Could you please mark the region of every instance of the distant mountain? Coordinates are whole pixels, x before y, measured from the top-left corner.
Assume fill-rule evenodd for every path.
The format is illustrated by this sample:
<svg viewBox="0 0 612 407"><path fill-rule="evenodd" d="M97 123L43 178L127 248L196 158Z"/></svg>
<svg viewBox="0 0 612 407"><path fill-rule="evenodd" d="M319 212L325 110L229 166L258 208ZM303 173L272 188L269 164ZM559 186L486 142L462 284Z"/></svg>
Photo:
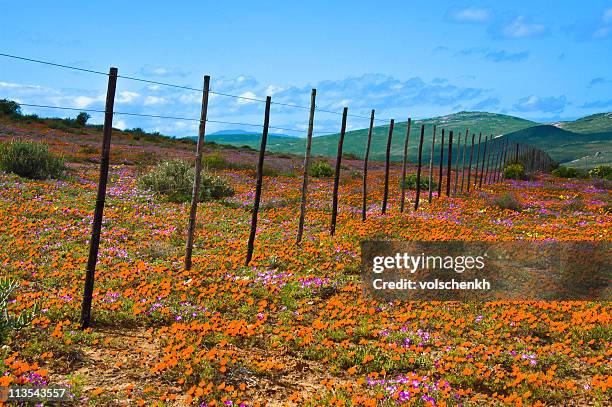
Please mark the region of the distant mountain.
<svg viewBox="0 0 612 407"><path fill-rule="evenodd" d="M586 157L592 157L590 165L587 159L574 164L584 166L586 161L586 165L590 167L596 164L606 164L612 162L612 131L592 133L580 133L560 128L554 125L538 125L507 134L506 136L512 141L533 145L549 153L552 158L561 163L568 163Z"/></svg>
<svg viewBox="0 0 612 407"><path fill-rule="evenodd" d="M483 137L488 134L501 134L518 130L537 125L538 123L512 116L483 112L460 112L454 114L427 119L413 121L410 133L409 159L416 160L418 147L417 143L420 135L420 127L423 123L426 127L424 142L424 151L429 151L432 137L432 126L437 124L438 128L437 138L441 137L441 129L445 128L447 132L451 129L465 133L466 128L477 134L482 133ZM363 156L367 138L368 129L360 129L346 132L343 151L359 157ZM312 155L336 157L339 134L317 136L313 139L312 148ZM291 153L300 155L304 154L305 144L305 139L271 138L267 149L271 151ZM388 125L374 127L370 154L371 160L383 160L385 156L386 144L389 129ZM398 161L402 159L407 122L395 122L391 151L392 159ZM221 135L217 138L213 137L207 139L221 144L248 145L254 148L259 148L260 136L250 138L245 135Z"/></svg>
<svg viewBox="0 0 612 407"><path fill-rule="evenodd" d="M206 135L205 140L210 142L214 142L220 144L227 144L239 146L243 146L247 145L254 148L259 148L261 141L261 133L245 131L243 130L225 130L212 133ZM268 138L267 142L268 146L278 143L289 146L300 143L300 138L295 136L279 133L268 133ZM197 140L197 137L193 136L191 139Z"/></svg>
<svg viewBox="0 0 612 407"><path fill-rule="evenodd" d="M255 149L259 149L261 142L261 134L244 132L239 134L233 133L217 133L219 132L206 135L205 140L208 142L214 142L218 144L232 145L240 147L244 146L248 146ZM272 151L299 150L303 144L303 140L301 138L290 136L283 134L269 133L267 141L267 150ZM198 140L195 136L190 139Z"/></svg>
<svg viewBox="0 0 612 407"><path fill-rule="evenodd" d="M245 130L238 129L235 129L231 130L223 130L214 132L209 135L212 136L219 135L234 134L252 134L252 132L245 131Z"/></svg>
<svg viewBox="0 0 612 407"><path fill-rule="evenodd" d="M206 135L206 137L210 137L225 136L229 135L232 136L247 135L251 136L255 135L261 137L261 132L248 131L240 129L233 129L231 130L223 130L214 132ZM299 136L292 135L280 133L275 133L269 132L269 135L279 136L280 137L299 138Z"/></svg>
<svg viewBox="0 0 612 407"><path fill-rule="evenodd" d="M593 133L612 132L612 111L607 113L600 113L584 117L573 121L569 121L554 123L554 126L567 130L580 133Z"/></svg>
<svg viewBox="0 0 612 407"><path fill-rule="evenodd" d="M412 121L409 143L408 157L411 162L417 161L421 125L425 125L423 153L423 162L429 162L433 132L433 125L437 126L435 156L438 160L441 131L445 129L446 141L450 130L454 131L455 152L458 134L464 141L466 130L469 130L468 145L471 144L471 135L475 134L476 144L480 133L483 137L490 135L510 137L512 140L535 145L550 153L555 160L563 163L597 155L601 162L606 162L612 151L612 113L604 113L585 117L572 122L568 121L547 125L512 116L485 112L460 112L454 114ZM267 150L302 155L305 149L305 139L274 134L269 137ZM259 149L261 135L243 132L239 134L212 134L206 139L220 144L245 145ZM346 132L343 151L362 158L366 144L368 128ZM339 133L314 137L312 145L312 154L329 157L336 156ZM384 161L389 125L375 126L373 130L370 159L380 161ZM391 149L391 160L402 161L407 122L396 122L394 128Z"/></svg>

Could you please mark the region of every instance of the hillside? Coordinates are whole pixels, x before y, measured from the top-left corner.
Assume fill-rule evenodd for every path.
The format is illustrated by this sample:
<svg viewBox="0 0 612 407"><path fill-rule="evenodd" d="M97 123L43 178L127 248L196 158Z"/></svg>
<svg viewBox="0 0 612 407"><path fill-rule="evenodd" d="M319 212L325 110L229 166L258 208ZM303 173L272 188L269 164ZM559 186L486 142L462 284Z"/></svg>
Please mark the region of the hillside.
<svg viewBox="0 0 612 407"><path fill-rule="evenodd" d="M411 127L409 151L409 159L413 161L417 159L417 142L420 135L420 126L425 123L426 129L424 145L431 146L432 126L437 125L439 129L436 137L440 137L442 128L455 130L465 134L466 128L475 133L492 134L502 134L512 132L539 124L531 121L511 116L482 112L460 112L455 114L414 121ZM272 151L299 154L304 154L305 139L277 137L271 137L268 143L268 150ZM368 128L346 132L343 152L363 157L367 138ZM375 127L373 132L370 156L372 160L384 160L389 127L385 125ZM312 154L332 157L336 155L339 134L332 134L317 137L313 139ZM240 134L230 135L224 134L207 140L214 141L222 144L247 145L257 149L259 145L259 135L255 136ZM394 127L391 154L394 161L402 160L404 142L407 122L397 122Z"/></svg>
<svg viewBox="0 0 612 407"><path fill-rule="evenodd" d="M612 162L612 114L604 113L588 116L572 122L562 122L551 125L544 125L531 121L512 116L483 112L460 112L455 114L414 121L411 127L409 149L409 160L413 162L418 159L418 143L421 125L426 124L423 155L425 161L429 160L433 124L438 127L437 144L439 144L442 128L451 129L455 131L455 140L458 131L464 138L466 129L473 133L486 135L506 135L514 141L534 145L550 153L553 158L562 163L568 163L577 160L573 165L584 166L585 156L587 167ZM305 146L305 139L271 135L266 148L270 151L303 155ZM362 158L367 139L367 129L360 129L346 132L343 152ZM216 134L206 139L220 144L247 145L257 149L260 142L260 134ZM370 156L372 160L384 161L389 126L383 125L374 127ZM337 151L338 134L331 134L313 138L312 151L314 155L334 157ZM403 148L407 122L400 122L395 124L392 142L391 157L393 161L401 161L403 154ZM434 152L438 158L439 147Z"/></svg>
<svg viewBox="0 0 612 407"><path fill-rule="evenodd" d="M601 113L595 114L578 119L574 121L567 121L552 124L558 127L567 130L580 133L591 133L612 132L612 111L607 113Z"/></svg>
<svg viewBox="0 0 612 407"><path fill-rule="evenodd" d="M551 125L539 125L505 135L513 141L531 144L549 153L551 157L561 163L568 163L575 160L579 160L573 165L585 166L585 160L580 159L584 157L591 157L591 159L586 159L586 167L590 167L597 164L609 164L612 160L612 131L596 133L582 133L570 131Z"/></svg>

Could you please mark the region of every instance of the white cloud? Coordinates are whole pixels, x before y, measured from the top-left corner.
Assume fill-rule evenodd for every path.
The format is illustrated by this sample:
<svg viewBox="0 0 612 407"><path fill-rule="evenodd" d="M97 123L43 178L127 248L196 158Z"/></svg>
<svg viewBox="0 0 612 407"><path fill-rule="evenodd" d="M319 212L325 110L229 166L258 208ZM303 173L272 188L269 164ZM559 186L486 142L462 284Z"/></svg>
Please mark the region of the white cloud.
<svg viewBox="0 0 612 407"><path fill-rule="evenodd" d="M105 99L104 95L101 95L96 97L82 96L78 96L74 97L73 101L73 105L77 108L86 108L91 105L95 103L104 101Z"/></svg>
<svg viewBox="0 0 612 407"><path fill-rule="evenodd" d="M274 85L269 85L265 90L265 95L270 96L272 96L277 93L284 90L282 87Z"/></svg>
<svg viewBox="0 0 612 407"><path fill-rule="evenodd" d="M113 127L123 130L127 128L127 125L125 121L123 120L119 120L113 123Z"/></svg>
<svg viewBox="0 0 612 407"><path fill-rule="evenodd" d="M606 9L603 14L603 21L606 22L612 22L612 8L608 8L610 9Z"/></svg>
<svg viewBox="0 0 612 407"><path fill-rule="evenodd" d="M519 99L513 106L514 110L520 112L532 112L537 111L547 113L559 113L563 111L568 104L567 98L563 95L558 97L541 97L534 95L533 95Z"/></svg>
<svg viewBox="0 0 612 407"><path fill-rule="evenodd" d="M117 103L129 103L133 101L140 96L140 94L135 92L127 91L121 91L116 99Z"/></svg>
<svg viewBox="0 0 612 407"><path fill-rule="evenodd" d="M12 89L19 88L41 88L37 86L32 86L19 84L13 83L4 82L0 82L0 88L14 88Z"/></svg>
<svg viewBox="0 0 612 407"><path fill-rule="evenodd" d="M140 69L140 73L145 76L168 77L183 77L188 74L180 68L168 67L156 66L146 65Z"/></svg>
<svg viewBox="0 0 612 407"><path fill-rule="evenodd" d="M188 104L195 104L200 105L201 103L201 96L199 93L191 92L187 92L189 93L184 93L179 96L178 98L181 103ZM212 97L213 96L217 96L212 94L210 95L209 96L209 101Z"/></svg>
<svg viewBox="0 0 612 407"><path fill-rule="evenodd" d="M599 28L593 32L593 38L598 39L606 38L612 31L612 27L608 26L604 27Z"/></svg>
<svg viewBox="0 0 612 407"><path fill-rule="evenodd" d="M332 110L333 109L342 109L345 107L350 105L351 104L351 100L349 99L343 99L331 105Z"/></svg>
<svg viewBox="0 0 612 407"><path fill-rule="evenodd" d="M527 21L524 16L519 16L507 25L502 29L502 34L507 37L516 38L520 38L529 37L541 34L547 29L543 24L539 24L533 23Z"/></svg>
<svg viewBox="0 0 612 407"><path fill-rule="evenodd" d="M254 99L258 97L251 91L247 91L242 93L238 96L245 98ZM243 105L255 103L257 102L253 100L241 99L237 99L237 104L239 105ZM243 77L239 77L238 79L239 83L243 81Z"/></svg>
<svg viewBox="0 0 612 407"><path fill-rule="evenodd" d="M472 22L485 22L489 20L491 16L491 14L488 10L479 8L464 8L466 9L459 10L451 14L452 21L461 22L465 22L467 23Z"/></svg>
<svg viewBox="0 0 612 407"><path fill-rule="evenodd" d="M488 91L473 87L456 85L446 80L426 80L416 77L405 80L382 74L365 74L338 80L328 80L301 86L290 86L279 83L260 83L255 78L243 75L231 78L218 78L213 81L211 88L218 92L262 100L264 95L272 94L274 102L309 106L312 86L317 89L317 105L322 109L341 113L344 106L348 106L350 114L368 116L374 107L378 118L394 117L403 119L409 115L422 115L428 112L485 99L490 95ZM117 103L127 103L119 111L140 114L170 116L199 119L202 93L179 90L162 86L155 90L149 89L149 83L137 88L118 92L116 98ZM1 96L27 103L56 106L103 109L105 95L83 90L43 88L28 85L0 82ZM219 95L210 94L208 116L210 120L260 124L263 118L263 103L254 100L236 99ZM181 125L172 120L158 118L130 117L128 123L130 127L141 127L148 131L160 130L163 134L179 136L193 135L198 121L187 121ZM272 122L274 126L298 129L306 128L308 121L308 110L275 105ZM315 124L318 132L335 132L339 130L340 116L318 111ZM55 112L43 109L27 108L28 113L64 115L61 111ZM227 126L211 123L209 131L240 128L241 126ZM367 126L368 120L351 117L350 123L357 127ZM102 117L96 117L99 123Z"/></svg>
<svg viewBox="0 0 612 407"><path fill-rule="evenodd" d="M147 96L145 99L144 104L146 106L152 105L156 105L166 103L166 99L162 97L151 96Z"/></svg>

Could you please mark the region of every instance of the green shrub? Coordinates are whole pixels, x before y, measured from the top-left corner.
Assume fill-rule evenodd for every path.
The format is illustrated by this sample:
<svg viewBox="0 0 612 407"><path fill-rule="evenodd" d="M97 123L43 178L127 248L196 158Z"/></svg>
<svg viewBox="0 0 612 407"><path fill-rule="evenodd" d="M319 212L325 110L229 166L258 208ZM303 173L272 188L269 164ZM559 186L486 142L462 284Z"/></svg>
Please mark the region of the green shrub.
<svg viewBox="0 0 612 407"><path fill-rule="evenodd" d="M346 152L345 151L342 155L343 160L344 159L351 160L360 160L360 157L354 153Z"/></svg>
<svg viewBox="0 0 612 407"><path fill-rule="evenodd" d="M522 206L514 194L506 193L506 194L495 196L493 199L493 204L498 207L502 209L508 210L512 210L518 212L522 211Z"/></svg>
<svg viewBox="0 0 612 407"><path fill-rule="evenodd" d="M11 100L5 99L0 99L0 114L7 115L21 115L21 109L20 105L16 102Z"/></svg>
<svg viewBox="0 0 612 407"><path fill-rule="evenodd" d="M38 179L57 178L61 177L66 169L62 158L57 157L50 153L46 144L27 141L11 141L0 144L0 170L17 174L22 177L33 179Z"/></svg>
<svg viewBox="0 0 612 407"><path fill-rule="evenodd" d="M504 178L509 179L519 180L526 179L526 177L525 170L523 165L519 163L511 163L504 168Z"/></svg>
<svg viewBox="0 0 612 407"><path fill-rule="evenodd" d="M217 151L213 153L206 155L202 156L202 165L208 169L226 169L231 167L231 163Z"/></svg>
<svg viewBox="0 0 612 407"><path fill-rule="evenodd" d="M8 312L8 304L15 291L19 288L19 284L7 278L0 278L0 344L3 344L10 331L20 330L29 325L32 321L38 309L37 305L17 315L14 315Z"/></svg>
<svg viewBox="0 0 612 407"><path fill-rule="evenodd" d="M417 182L417 174L407 174L405 181L405 188L409 190L416 190ZM420 183L420 187L422 190L429 189L429 182L428 175L421 174ZM435 190L437 187L437 183L434 181L432 181L432 190ZM400 188L401 186L401 180L400 182Z"/></svg>
<svg viewBox="0 0 612 407"><path fill-rule="evenodd" d="M52 129L58 130L66 132L73 132L73 130L67 125L62 121L53 121L48 124L48 127Z"/></svg>
<svg viewBox="0 0 612 407"><path fill-rule="evenodd" d="M310 165L309 171L309 175L316 178L325 178L333 176L335 171L327 161L322 160L318 160L318 161Z"/></svg>
<svg viewBox="0 0 612 407"><path fill-rule="evenodd" d="M139 178L139 182L141 186L152 191L165 196L172 202L186 202L191 200L195 170L193 166L187 161L179 159L164 161L157 165L153 170ZM234 190L222 179L210 174L205 171L201 171L201 178L199 201L215 200L234 195Z"/></svg>
<svg viewBox="0 0 612 407"><path fill-rule="evenodd" d="M584 173L581 171L575 168L562 166L559 166L558 168L552 171L552 175L563 178L579 178L584 177Z"/></svg>
<svg viewBox="0 0 612 407"><path fill-rule="evenodd" d="M75 120L74 120L76 124L82 127L85 127L87 122L91 117L88 113L84 112L80 112L77 116Z"/></svg>
<svg viewBox="0 0 612 407"><path fill-rule="evenodd" d="M588 171L589 176L593 178L612 180L612 166L608 165L600 165Z"/></svg>

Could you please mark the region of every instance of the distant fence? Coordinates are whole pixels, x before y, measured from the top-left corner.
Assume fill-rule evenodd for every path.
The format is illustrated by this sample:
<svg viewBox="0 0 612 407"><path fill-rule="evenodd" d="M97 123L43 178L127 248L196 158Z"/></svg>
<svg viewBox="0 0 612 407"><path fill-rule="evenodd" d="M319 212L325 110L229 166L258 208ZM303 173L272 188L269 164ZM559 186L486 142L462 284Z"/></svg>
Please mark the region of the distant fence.
<svg viewBox="0 0 612 407"><path fill-rule="evenodd" d="M199 122L198 137L194 159L196 167L185 249L184 268L188 271L192 266L192 256L200 182L200 171L207 123L220 123L263 128L258 157L255 192L245 265L249 264L253 255L263 180L263 174L267 140L269 129L302 132L306 132L306 140L300 208L296 244L301 243L307 206L309 168L315 116L316 111L341 116L341 121L333 184L332 209L329 229L331 236L335 234L338 209L338 192L342 166L343 146L348 117L360 118L369 120L368 137L364 148L362 188L362 220L367 221L366 209L368 198L367 177L370 146L375 121L389 122L385 161L383 201L381 207L382 214L386 214L389 189L391 144L394 130L394 119L376 119L374 108L369 116L348 114L348 106L341 113L316 107L316 90L312 89L310 106L273 102L269 95L266 100L217 92L210 89L211 77L205 75L202 89L119 75L117 68L110 68L108 73L5 54L0 56L41 64L107 76L108 81L105 110L98 110L20 103L25 106L104 113L104 119L99 178L87 267L81 317L81 325L83 329L90 325L93 290L107 186L113 117L121 115L192 121ZM513 142L505 137L496 137L479 134L477 143L476 135L468 130L462 133L440 129L440 143L436 143L437 126L426 129L425 125L421 125L418 143L418 159L416 171L416 193L413 210L418 210L422 192L427 194L427 200L431 203L434 197L439 199L443 193L442 185L444 177L446 181L445 196L456 196L501 180L504 176L504 170L509 163L520 163L528 173L547 172L555 163L547 153L532 146ZM187 118L114 111L116 86L119 78L200 92L202 97L200 118ZM265 103L265 108L263 124L239 123L208 118L209 94ZM270 108L272 104L309 111L308 130L292 129L270 126ZM404 143L401 179L400 212L404 212L406 189L407 156L410 149L410 132L412 120L408 119ZM428 169L427 191L422 191L423 167ZM432 131L431 147L424 146L425 131ZM435 172L437 172L437 191L433 190ZM433 161L439 148L439 162Z"/></svg>

